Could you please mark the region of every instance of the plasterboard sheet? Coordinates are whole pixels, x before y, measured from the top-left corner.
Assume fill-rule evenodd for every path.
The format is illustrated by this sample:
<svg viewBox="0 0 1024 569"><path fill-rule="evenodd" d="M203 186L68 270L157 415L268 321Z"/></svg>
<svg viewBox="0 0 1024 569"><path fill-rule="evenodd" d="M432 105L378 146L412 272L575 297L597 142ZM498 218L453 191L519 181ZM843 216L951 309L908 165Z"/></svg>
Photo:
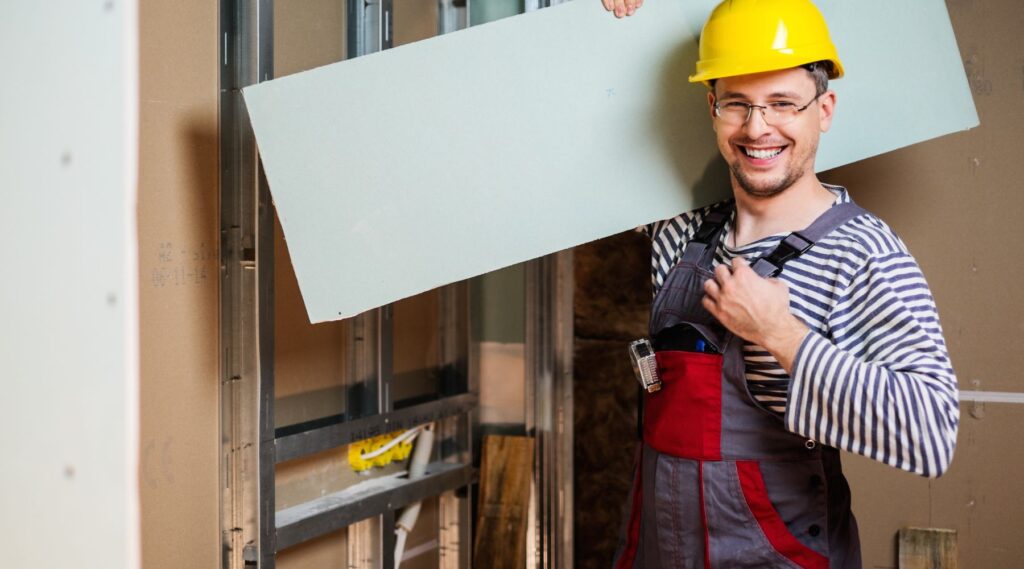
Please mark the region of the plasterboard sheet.
<svg viewBox="0 0 1024 569"><path fill-rule="evenodd" d="M58 0L51 2L5 2L0 20L0 51L17 55L5 61L6 87L0 90L0 151L0 267L5 277L0 285L0 386L0 431L8 434L3 441L0 474L0 565L13 568L72 567L83 569L134 569L141 566L139 518L139 285L135 217L139 132L138 2L89 2Z"/></svg>
<svg viewBox="0 0 1024 569"><path fill-rule="evenodd" d="M243 92L309 316L313 322L343 318L432 288L597 239L710 202L727 194L726 172L717 155L702 86L686 82L695 62L699 30L715 1L652 2L624 22L613 18L594 0L580 0L252 86ZM834 84L840 100L833 128L823 141L817 167L827 169L977 125L977 117L943 0L909 1L820 1L848 74Z"/></svg>

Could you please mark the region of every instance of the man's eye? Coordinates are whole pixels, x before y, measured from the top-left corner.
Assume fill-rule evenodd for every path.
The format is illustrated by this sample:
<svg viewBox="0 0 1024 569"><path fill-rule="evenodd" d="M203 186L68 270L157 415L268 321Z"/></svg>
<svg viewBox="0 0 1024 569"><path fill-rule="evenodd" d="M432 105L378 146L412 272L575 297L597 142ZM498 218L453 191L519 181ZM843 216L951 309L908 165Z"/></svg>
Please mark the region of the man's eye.
<svg viewBox="0 0 1024 569"><path fill-rule="evenodd" d="M790 102L773 102L768 105L774 110L783 112L792 110L798 107L796 105Z"/></svg>
<svg viewBox="0 0 1024 569"><path fill-rule="evenodd" d="M727 102L719 106L722 108L729 111L740 111L738 110L746 111L747 107L747 104L740 102Z"/></svg>

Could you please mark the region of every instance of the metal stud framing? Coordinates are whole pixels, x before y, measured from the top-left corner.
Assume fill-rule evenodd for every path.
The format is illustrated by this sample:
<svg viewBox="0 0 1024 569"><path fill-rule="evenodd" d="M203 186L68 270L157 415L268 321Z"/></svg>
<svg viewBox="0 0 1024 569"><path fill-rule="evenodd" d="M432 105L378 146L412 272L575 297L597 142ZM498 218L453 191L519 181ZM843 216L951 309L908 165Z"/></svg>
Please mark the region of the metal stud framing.
<svg viewBox="0 0 1024 569"><path fill-rule="evenodd" d="M440 558L443 569L469 568L471 537L470 504L464 489L473 479L471 445L476 427L477 379L470 374L467 385L440 400L394 411L391 393L392 307L371 311L346 321L352 340L346 384L362 383L361 398L349 401L342 422L293 432L274 432L274 258L274 212L239 89L273 77L273 0L221 0L221 343L223 347L221 388L222 480L222 568L273 568L277 551L342 527L349 527L349 563L354 566L392 569L395 509L430 496L440 496ZM572 254L568 251L527 264L527 430L537 438L536 507L532 566L572 568ZM442 440L455 440L457 451L438 457L425 478L411 483L387 479L358 494L347 490L280 512L275 511L274 464L377 434L435 420ZM348 15L347 46L350 57L389 48L393 43L393 0L346 0ZM441 289L442 369L467 368L466 358L468 309L468 289L464 283ZM453 31L469 24L468 8L463 0L438 0L438 33ZM543 8L561 0L527 0L527 9Z"/></svg>
<svg viewBox="0 0 1024 569"><path fill-rule="evenodd" d="M473 382L441 400L395 411L392 399L392 309L387 306L346 321L352 340L346 384L361 383L363 397L348 402L343 422L289 433L274 431L274 258L274 212L240 91L242 87L273 78L273 0L221 0L221 298L222 379L221 383L222 489L221 513L223 568L274 568L277 551L342 527L349 527L350 564L388 569L394 567L394 526L396 509L431 496L441 496L443 567L468 567L470 512L466 491L459 498L452 490L466 487L473 479L470 430L477 401ZM391 480L375 483L374 490L334 494L281 512L275 512L274 482L275 464L376 434L429 421L437 421L442 440L455 440L462 451L442 457L416 482ZM347 48L351 57L391 47L393 34L392 0L346 0L348 13ZM467 286L461 283L441 290L442 364L446 369L467 368L467 334L468 312ZM468 20L467 8L457 9L455 0L439 0L439 32L462 28Z"/></svg>

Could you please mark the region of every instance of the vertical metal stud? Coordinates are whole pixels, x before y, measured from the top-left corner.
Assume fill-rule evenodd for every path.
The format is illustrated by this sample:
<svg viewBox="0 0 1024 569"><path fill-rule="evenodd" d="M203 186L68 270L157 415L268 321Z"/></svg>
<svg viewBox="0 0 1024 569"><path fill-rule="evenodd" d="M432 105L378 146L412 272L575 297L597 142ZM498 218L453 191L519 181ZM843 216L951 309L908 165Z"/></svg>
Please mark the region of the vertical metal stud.
<svg viewBox="0 0 1024 569"><path fill-rule="evenodd" d="M385 412L391 409L391 385L393 353L392 310L390 305L349 319L352 361L347 380L350 394L357 395L350 398L346 415L349 419ZM346 54L349 59L389 48L393 42L392 0L347 0ZM385 530L386 520L380 517L353 524L348 530L348 562L350 567L383 568L384 557L382 553L388 542L383 532L388 531L393 535L393 518L390 530ZM391 564L386 569L393 567L393 543L392 539Z"/></svg>
<svg viewBox="0 0 1024 569"><path fill-rule="evenodd" d="M221 344L224 348L221 364L221 467L223 486L221 493L222 568L273 567L274 506L273 483L273 211L258 162L255 143L241 96L242 87L273 77L273 0L220 0L220 102L221 130L220 145L221 275Z"/></svg>
<svg viewBox="0 0 1024 569"><path fill-rule="evenodd" d="M527 432L535 436L536 468L534 483L536 491L533 525L535 556L532 560L539 568L568 568L573 567L572 548L572 454L573 435L571 425L572 405L572 252L568 251L529 262L526 266L526 294Z"/></svg>

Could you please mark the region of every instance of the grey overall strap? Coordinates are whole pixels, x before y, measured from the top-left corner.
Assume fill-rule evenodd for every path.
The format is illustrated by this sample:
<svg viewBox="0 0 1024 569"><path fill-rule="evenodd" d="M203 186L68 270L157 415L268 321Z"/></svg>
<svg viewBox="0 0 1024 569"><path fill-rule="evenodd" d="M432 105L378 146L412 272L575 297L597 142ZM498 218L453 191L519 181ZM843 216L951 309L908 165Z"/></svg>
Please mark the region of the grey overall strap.
<svg viewBox="0 0 1024 569"><path fill-rule="evenodd" d="M755 261L750 267L761 277L774 277L781 273L785 263L799 256L811 248L817 242L848 221L868 212L850 201L833 206L816 219L812 224L802 231L794 232L785 237L773 251Z"/></svg>
<svg viewBox="0 0 1024 569"><path fill-rule="evenodd" d="M701 266L709 266L723 228L731 215L734 205L731 199L708 213L704 218L696 233L686 244L681 261Z"/></svg>

